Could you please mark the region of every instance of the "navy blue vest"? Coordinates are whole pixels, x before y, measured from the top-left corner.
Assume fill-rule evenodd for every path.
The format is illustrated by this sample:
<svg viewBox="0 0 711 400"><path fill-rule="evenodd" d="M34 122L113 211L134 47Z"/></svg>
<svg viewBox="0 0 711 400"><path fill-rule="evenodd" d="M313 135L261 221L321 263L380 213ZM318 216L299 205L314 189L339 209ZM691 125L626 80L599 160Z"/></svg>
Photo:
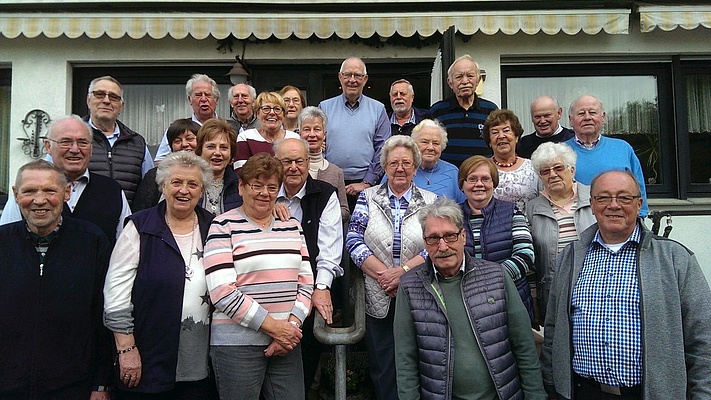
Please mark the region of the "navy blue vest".
<svg viewBox="0 0 711 400"><path fill-rule="evenodd" d="M94 223L102 230L109 240L111 244L111 249L115 245L116 239L117 224L125 222L119 220L123 206L121 194L121 187L117 182L110 178L90 172L90 177L88 183L80 197L73 212L71 212L67 204L64 205L63 216L76 218Z"/></svg>

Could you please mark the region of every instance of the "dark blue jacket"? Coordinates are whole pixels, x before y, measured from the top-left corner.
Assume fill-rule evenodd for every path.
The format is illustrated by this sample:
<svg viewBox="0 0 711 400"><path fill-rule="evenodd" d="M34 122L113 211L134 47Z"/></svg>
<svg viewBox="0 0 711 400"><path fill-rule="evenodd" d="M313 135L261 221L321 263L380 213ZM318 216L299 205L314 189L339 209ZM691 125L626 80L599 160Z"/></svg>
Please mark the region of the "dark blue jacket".
<svg viewBox="0 0 711 400"><path fill-rule="evenodd" d="M122 194L122 190L119 184L113 179L97 174L90 172L90 178L75 207L73 213L65 202L64 207L63 216L76 218L91 222L95 224L102 230L109 240L113 249L116 241L117 224L125 222L119 220L123 207Z"/></svg>
<svg viewBox="0 0 711 400"><path fill-rule="evenodd" d="M391 123L391 135L404 135L411 136L413 130L415 126L425 119L432 119L428 109L420 109L413 106L412 108L414 115L415 119L415 123L413 124L409 122L406 123L402 126L396 123ZM391 110L388 114L388 118L391 118L393 113Z"/></svg>
<svg viewBox="0 0 711 400"><path fill-rule="evenodd" d="M463 297L471 326L489 370L500 399L522 399L523 395L516 361L508 337L508 325L500 321L506 321L506 305L504 271L499 264L475 258L465 254L465 269L461 284ZM445 309L438 300L439 296L434 287L438 286L431 260L428 256L427 262L401 277L400 285L408 301L417 335L421 395L423 399L449 399L452 395L452 376L454 357L449 355L454 351L455 343L450 331L448 318L460 318L464 316L448 316ZM433 377L433 379L425 379L421 377Z"/></svg>
<svg viewBox="0 0 711 400"><path fill-rule="evenodd" d="M132 296L135 342L141 353L142 375L139 385L129 390L117 376L114 383L122 390L149 393L154 393L172 390L175 384L179 340L185 279L184 260L172 234L165 221L166 201L161 201L157 206L137 212L129 217L140 234L140 259L132 292ZM199 227L204 246L209 226L215 216L198 206L194 209L197 214Z"/></svg>

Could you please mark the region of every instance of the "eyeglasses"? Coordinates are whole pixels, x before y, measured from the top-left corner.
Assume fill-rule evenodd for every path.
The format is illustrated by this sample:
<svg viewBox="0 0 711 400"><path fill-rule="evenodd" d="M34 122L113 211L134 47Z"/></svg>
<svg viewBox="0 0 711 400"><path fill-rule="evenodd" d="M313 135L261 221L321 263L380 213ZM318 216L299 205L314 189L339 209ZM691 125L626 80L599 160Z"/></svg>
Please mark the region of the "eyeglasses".
<svg viewBox="0 0 711 400"><path fill-rule="evenodd" d="M340 72L341 77L345 79L355 78L357 80L362 80L368 75L361 73L355 73L349 72L343 73L345 72Z"/></svg>
<svg viewBox="0 0 711 400"><path fill-rule="evenodd" d="M487 184L493 182L492 178L488 176L482 177L481 178L477 177L470 176L465 179L466 183L473 184L477 184L475 183L480 182L483 184Z"/></svg>
<svg viewBox="0 0 711 400"><path fill-rule="evenodd" d="M282 159L280 160L283 166L286 167L290 167L295 162L296 166L301 167L305 165L306 161L306 160L302 158L292 160L290 159Z"/></svg>
<svg viewBox="0 0 711 400"><path fill-rule="evenodd" d="M279 106L263 106L259 108L264 114L268 114L273 111L275 114L279 114L283 113L283 109Z"/></svg>
<svg viewBox="0 0 711 400"><path fill-rule="evenodd" d="M294 103L292 104L297 105L301 104L301 102L300 98L296 97L294 98L284 98L285 103Z"/></svg>
<svg viewBox="0 0 711 400"><path fill-rule="evenodd" d="M567 167L566 165L556 165L554 166L549 168L541 169L539 172L540 176L546 176L550 175L551 171L555 171L557 175L558 174L562 173Z"/></svg>
<svg viewBox="0 0 711 400"><path fill-rule="evenodd" d="M391 169L396 169L401 166L404 169L409 169L413 167L414 163L410 161L403 161L399 162L397 161L394 161L387 163L387 167Z"/></svg>
<svg viewBox="0 0 711 400"><path fill-rule="evenodd" d="M74 143L76 143L77 147L81 149L87 149L91 147L91 141L80 139L75 140L69 139L54 140L54 139L47 138L46 140L52 142L57 143L60 148L65 149L71 149Z"/></svg>
<svg viewBox="0 0 711 400"><path fill-rule="evenodd" d="M200 98L204 96L205 97L209 99L215 96L210 92L195 92L191 95L195 98Z"/></svg>
<svg viewBox="0 0 711 400"><path fill-rule="evenodd" d="M428 236L423 238L426 244L431 246L438 245L442 238L446 243L451 243L456 242L459 238L460 232L450 233L443 236Z"/></svg>
<svg viewBox="0 0 711 400"><path fill-rule="evenodd" d="M120 102L123 98L121 96L112 92L98 90L96 91L91 91L90 93L93 97L97 99L102 100L107 96L108 96L110 101L116 103Z"/></svg>
<svg viewBox="0 0 711 400"><path fill-rule="evenodd" d="M253 190L258 193L260 193L266 188L267 192L272 195L278 193L279 189L279 187L275 185L264 185L260 183L253 183L247 185Z"/></svg>
<svg viewBox="0 0 711 400"><path fill-rule="evenodd" d="M630 195L608 196L592 196L595 202L601 205L607 205L611 204L613 199L616 199L617 203L621 205L629 205L636 199L641 198L641 195L634 196Z"/></svg>

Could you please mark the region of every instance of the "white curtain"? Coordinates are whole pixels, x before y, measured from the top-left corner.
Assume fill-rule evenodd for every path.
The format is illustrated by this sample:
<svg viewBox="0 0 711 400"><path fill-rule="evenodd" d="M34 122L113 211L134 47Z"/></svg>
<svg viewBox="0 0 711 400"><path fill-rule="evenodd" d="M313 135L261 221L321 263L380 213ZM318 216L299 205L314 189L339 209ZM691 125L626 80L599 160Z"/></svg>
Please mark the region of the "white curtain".
<svg viewBox="0 0 711 400"><path fill-rule="evenodd" d="M688 127L689 133L711 133L711 75L691 75L686 78L687 101L688 111Z"/></svg>
<svg viewBox="0 0 711 400"><path fill-rule="evenodd" d="M430 104L433 104L438 101L442 100L443 96L442 79L442 58L441 49L438 49L434 62L432 70L431 79Z"/></svg>

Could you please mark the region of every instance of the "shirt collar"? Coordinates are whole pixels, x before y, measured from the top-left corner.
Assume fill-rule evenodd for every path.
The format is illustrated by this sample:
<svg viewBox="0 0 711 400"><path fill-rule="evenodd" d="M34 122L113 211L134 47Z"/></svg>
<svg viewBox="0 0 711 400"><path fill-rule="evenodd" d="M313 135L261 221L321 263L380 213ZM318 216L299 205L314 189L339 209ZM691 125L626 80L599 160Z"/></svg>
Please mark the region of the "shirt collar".
<svg viewBox="0 0 711 400"><path fill-rule="evenodd" d="M403 126L409 123L415 125L415 113L413 108L411 106L410 113L410 117L408 121L404 124L400 126ZM397 122L397 117L394 111L393 112L390 119L391 124L394 124L399 125L398 120Z"/></svg>
<svg viewBox="0 0 711 400"><path fill-rule="evenodd" d="M633 231L629 237L624 241L620 247L621 248L631 242L638 245L641 241L641 229L638 222L637 222ZM598 229L593 240L593 243L597 243L605 248L607 245L603 240Z"/></svg>
<svg viewBox="0 0 711 400"><path fill-rule="evenodd" d="M111 136L114 137L118 137L119 133L120 135L120 130L118 125L115 121L114 124L114 128L113 132ZM89 121L89 123L92 128L99 131L103 133L103 131L95 125L90 116Z"/></svg>
<svg viewBox="0 0 711 400"><path fill-rule="evenodd" d="M558 123L558 128L550 135L544 137L552 137L562 132L563 128L563 126L559 124ZM541 138L542 136L539 135L537 131L534 130L535 133L537 137Z"/></svg>
<svg viewBox="0 0 711 400"><path fill-rule="evenodd" d="M360 95L353 106L352 106L346 97L345 94L341 94L344 106L348 109L357 109L359 106L363 97L363 94Z"/></svg>
<svg viewBox="0 0 711 400"><path fill-rule="evenodd" d="M407 191L401 196L401 198L405 198L408 202L409 203L411 199L412 195L412 191L413 185L411 184ZM388 197L389 198L394 196L394 197L398 198L391 189L389 185L387 185Z"/></svg>
<svg viewBox="0 0 711 400"><path fill-rule="evenodd" d="M579 138L577 134L575 136L575 143L576 143L580 146L586 149L592 149L596 147L599 143L602 136L603 135L599 135L598 138L589 143L586 142L580 139Z"/></svg>
<svg viewBox="0 0 711 400"><path fill-rule="evenodd" d="M294 198L302 199L306 194L306 181L302 186L300 190L291 198L288 197L286 193L284 184L283 183L277 195L278 200L280 198L291 200Z"/></svg>
<svg viewBox="0 0 711 400"><path fill-rule="evenodd" d="M447 278L442 275L437 269L434 263L434 262L430 257L430 260L432 260L432 267L435 273L435 277L437 278L438 282L440 278L445 279L450 279L452 278ZM464 256L462 262L459 272L464 273L465 271L466 260L466 256Z"/></svg>

